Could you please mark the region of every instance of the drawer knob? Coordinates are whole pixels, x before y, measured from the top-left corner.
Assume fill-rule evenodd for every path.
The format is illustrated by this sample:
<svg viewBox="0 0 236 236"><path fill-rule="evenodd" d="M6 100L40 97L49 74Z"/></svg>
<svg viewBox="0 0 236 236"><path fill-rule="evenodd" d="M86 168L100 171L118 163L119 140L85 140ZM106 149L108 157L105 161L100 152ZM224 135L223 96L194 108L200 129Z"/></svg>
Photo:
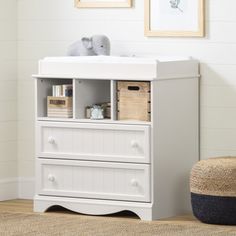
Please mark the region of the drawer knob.
<svg viewBox="0 0 236 236"><path fill-rule="evenodd" d="M131 185L134 187L137 187L138 185L138 181L136 179L132 179L131 181Z"/></svg>
<svg viewBox="0 0 236 236"><path fill-rule="evenodd" d="M51 174L48 175L48 180L51 182L55 182L55 177Z"/></svg>
<svg viewBox="0 0 236 236"><path fill-rule="evenodd" d="M139 145L137 141L133 140L131 142L131 147L133 148L137 148Z"/></svg>
<svg viewBox="0 0 236 236"><path fill-rule="evenodd" d="M48 143L53 144L55 144L55 139L51 136L49 137L48 138Z"/></svg>

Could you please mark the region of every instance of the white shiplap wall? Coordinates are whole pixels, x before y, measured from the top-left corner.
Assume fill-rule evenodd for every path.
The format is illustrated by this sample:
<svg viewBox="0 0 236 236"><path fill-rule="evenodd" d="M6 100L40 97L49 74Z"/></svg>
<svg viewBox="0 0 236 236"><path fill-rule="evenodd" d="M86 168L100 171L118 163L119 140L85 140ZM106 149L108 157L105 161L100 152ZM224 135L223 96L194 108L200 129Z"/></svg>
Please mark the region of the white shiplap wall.
<svg viewBox="0 0 236 236"><path fill-rule="evenodd" d="M205 38L146 38L143 33L144 23L144 5L143 0L134 0L134 7L130 9L74 9L74 0L18 0L18 127L18 143L19 175L22 179L21 197L24 196L25 186L29 186L31 179L34 175L34 120L33 81L30 74L37 72L37 60L46 56L60 56L65 54L67 46L75 40L87 35L102 33L110 37L112 44L112 54L119 55L145 55L149 54L156 55L189 55L200 60L202 77L201 82L201 158L204 159L208 157L222 155L236 155L236 30L236 16L235 12L236 6L236 0L206 0L206 28L207 34Z"/></svg>
<svg viewBox="0 0 236 236"><path fill-rule="evenodd" d="M16 0L0 0L0 200L4 200L17 197L17 122L17 101L16 103L17 95L17 88L16 59L17 61L16 52L17 52L16 45L17 34L16 25Z"/></svg>

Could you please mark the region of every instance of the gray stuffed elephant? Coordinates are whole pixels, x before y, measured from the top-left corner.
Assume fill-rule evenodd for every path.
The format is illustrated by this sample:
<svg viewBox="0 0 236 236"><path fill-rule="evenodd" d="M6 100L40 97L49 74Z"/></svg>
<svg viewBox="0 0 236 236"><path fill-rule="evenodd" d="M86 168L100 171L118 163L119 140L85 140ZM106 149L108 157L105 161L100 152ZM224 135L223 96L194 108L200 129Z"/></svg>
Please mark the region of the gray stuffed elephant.
<svg viewBox="0 0 236 236"><path fill-rule="evenodd" d="M110 55L110 41L108 37L104 35L95 35L89 38L85 37L84 37L80 40L77 41L71 45L69 47L67 54L69 56L87 56L106 55Z"/></svg>

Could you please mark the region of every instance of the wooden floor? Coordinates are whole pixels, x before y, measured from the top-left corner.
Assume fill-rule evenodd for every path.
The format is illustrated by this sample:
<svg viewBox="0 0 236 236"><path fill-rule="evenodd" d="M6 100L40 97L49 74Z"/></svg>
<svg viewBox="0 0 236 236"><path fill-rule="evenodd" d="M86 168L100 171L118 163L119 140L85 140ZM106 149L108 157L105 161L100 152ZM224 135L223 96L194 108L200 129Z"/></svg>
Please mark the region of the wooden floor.
<svg viewBox="0 0 236 236"><path fill-rule="evenodd" d="M19 199L15 200L5 201L0 202L0 211L2 212L6 211L7 212L17 212L28 213L32 213L33 211L33 201L29 200L18 200Z"/></svg>
<svg viewBox="0 0 236 236"><path fill-rule="evenodd" d="M30 213L34 213L33 210L33 201L31 200L24 200L16 199L18 200L13 200L0 202L0 212L11 212ZM173 222L177 223L182 222L195 222L196 220L193 216L189 215L184 215L186 216L180 216L162 220L170 223ZM62 208L54 208L56 209L52 209L48 214L78 214ZM124 217L139 218L129 213L119 213L117 214L111 215L111 217Z"/></svg>

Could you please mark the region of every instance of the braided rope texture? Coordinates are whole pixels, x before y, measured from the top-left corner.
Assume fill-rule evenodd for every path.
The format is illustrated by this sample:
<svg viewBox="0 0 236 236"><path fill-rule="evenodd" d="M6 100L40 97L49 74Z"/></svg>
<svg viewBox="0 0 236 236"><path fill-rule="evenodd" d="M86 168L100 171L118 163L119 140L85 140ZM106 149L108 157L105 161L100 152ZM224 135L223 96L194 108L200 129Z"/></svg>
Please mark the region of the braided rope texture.
<svg viewBox="0 0 236 236"><path fill-rule="evenodd" d="M211 224L230 225L236 225L236 157L223 157L219 158L212 158L207 160L203 160L197 163L193 168L191 172L190 181L191 200L193 212L196 218L205 223Z"/></svg>

